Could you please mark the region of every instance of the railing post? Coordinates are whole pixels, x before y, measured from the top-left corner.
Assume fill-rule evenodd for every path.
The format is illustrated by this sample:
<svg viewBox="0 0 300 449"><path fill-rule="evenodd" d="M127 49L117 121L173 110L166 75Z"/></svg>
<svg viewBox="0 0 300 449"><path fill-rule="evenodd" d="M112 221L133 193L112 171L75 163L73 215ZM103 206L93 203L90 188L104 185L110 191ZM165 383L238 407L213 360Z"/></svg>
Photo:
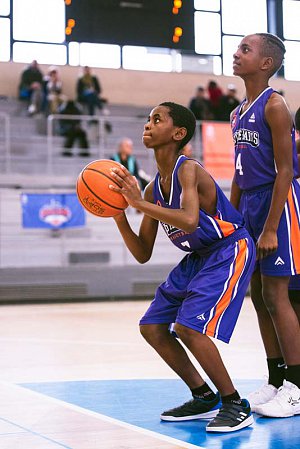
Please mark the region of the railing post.
<svg viewBox="0 0 300 449"><path fill-rule="evenodd" d="M52 174L53 170L53 120L55 119L55 115L49 115L47 119L47 172L49 175Z"/></svg>

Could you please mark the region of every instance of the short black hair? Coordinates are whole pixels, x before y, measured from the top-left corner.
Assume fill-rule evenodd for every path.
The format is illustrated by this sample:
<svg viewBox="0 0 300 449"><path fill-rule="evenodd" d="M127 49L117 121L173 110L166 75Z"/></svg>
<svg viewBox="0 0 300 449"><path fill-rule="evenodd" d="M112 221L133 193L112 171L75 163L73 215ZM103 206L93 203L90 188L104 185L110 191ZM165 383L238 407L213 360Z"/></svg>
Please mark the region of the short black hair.
<svg viewBox="0 0 300 449"><path fill-rule="evenodd" d="M261 37L263 41L262 50L262 55L266 57L272 57L274 64L273 70L271 72L270 76L272 76L281 68L284 59L284 55L286 51L285 46L282 40L277 36L273 34L269 33L256 33L256 35Z"/></svg>
<svg viewBox="0 0 300 449"><path fill-rule="evenodd" d="M182 140L179 145L179 149L182 149L190 140L193 136L195 131L196 123L196 118L191 110L179 104L172 102L163 102L158 106L163 106L169 108L169 114L172 119L175 126L182 127L186 128L187 132L186 136Z"/></svg>
<svg viewBox="0 0 300 449"><path fill-rule="evenodd" d="M298 132L300 132L300 107L299 107L295 114L295 127Z"/></svg>

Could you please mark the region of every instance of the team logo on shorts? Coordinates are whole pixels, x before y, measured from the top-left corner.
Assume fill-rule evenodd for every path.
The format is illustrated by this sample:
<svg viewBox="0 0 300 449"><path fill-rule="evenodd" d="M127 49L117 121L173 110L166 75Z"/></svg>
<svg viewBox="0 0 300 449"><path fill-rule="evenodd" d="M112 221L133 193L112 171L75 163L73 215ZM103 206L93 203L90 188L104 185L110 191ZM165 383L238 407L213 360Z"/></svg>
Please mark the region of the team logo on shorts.
<svg viewBox="0 0 300 449"><path fill-rule="evenodd" d="M282 259L281 257L278 257L275 262L274 264L277 266L280 265L284 265L285 263Z"/></svg>
<svg viewBox="0 0 300 449"><path fill-rule="evenodd" d="M205 314L203 313L201 314L196 317L198 320L205 321Z"/></svg>

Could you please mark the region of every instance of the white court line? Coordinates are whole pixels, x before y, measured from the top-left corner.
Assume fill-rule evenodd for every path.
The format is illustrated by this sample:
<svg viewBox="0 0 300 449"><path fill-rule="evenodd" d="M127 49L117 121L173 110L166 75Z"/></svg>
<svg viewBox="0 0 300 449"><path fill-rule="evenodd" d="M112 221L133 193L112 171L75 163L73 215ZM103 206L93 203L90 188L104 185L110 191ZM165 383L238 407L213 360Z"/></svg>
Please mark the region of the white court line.
<svg viewBox="0 0 300 449"><path fill-rule="evenodd" d="M89 410L73 404L68 403L56 398L51 397L24 387L6 382L0 381L0 385L2 385L13 389L25 391L44 399L48 401L77 412L86 415L93 417L102 421L104 421L139 433L145 435L188 449L205 449L203 446L195 445L160 434L131 424L129 424L111 417Z"/></svg>

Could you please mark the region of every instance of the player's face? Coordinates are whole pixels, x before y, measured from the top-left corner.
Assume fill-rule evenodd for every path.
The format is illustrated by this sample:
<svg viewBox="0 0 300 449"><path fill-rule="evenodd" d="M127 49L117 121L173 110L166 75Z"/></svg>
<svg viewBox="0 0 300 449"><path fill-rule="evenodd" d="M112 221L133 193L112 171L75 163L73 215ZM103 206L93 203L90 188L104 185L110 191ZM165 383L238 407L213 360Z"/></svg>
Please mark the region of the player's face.
<svg viewBox="0 0 300 449"><path fill-rule="evenodd" d="M261 48L261 37L254 35L249 35L244 38L239 45L237 50L233 56L233 74L242 77L246 75L254 74L258 72L262 61Z"/></svg>
<svg viewBox="0 0 300 449"><path fill-rule="evenodd" d="M177 128L174 126L172 118L170 117L168 108L164 106L158 106L152 110L148 118L147 122L144 126L143 138L142 138L144 145L148 148L153 148L162 147L168 144L173 140L173 136Z"/></svg>

